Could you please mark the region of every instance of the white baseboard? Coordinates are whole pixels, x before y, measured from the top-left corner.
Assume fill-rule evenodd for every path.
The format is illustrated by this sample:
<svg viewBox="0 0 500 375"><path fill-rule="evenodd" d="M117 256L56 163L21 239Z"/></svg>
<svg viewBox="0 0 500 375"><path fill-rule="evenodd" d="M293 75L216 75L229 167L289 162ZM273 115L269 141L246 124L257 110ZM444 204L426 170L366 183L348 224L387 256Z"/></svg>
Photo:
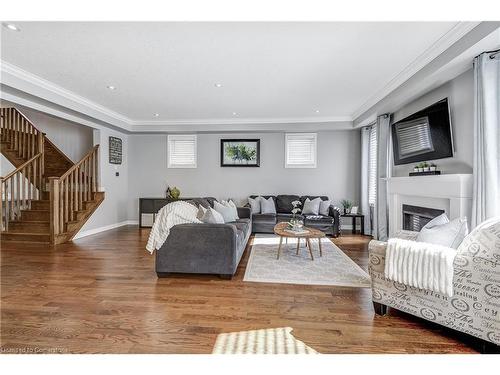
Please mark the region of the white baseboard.
<svg viewBox="0 0 500 375"><path fill-rule="evenodd" d="M137 221L131 220L121 222L112 224L105 226L83 231L78 232L73 239L73 240L93 235L106 231L120 227L128 225L137 225L138 223Z"/></svg>

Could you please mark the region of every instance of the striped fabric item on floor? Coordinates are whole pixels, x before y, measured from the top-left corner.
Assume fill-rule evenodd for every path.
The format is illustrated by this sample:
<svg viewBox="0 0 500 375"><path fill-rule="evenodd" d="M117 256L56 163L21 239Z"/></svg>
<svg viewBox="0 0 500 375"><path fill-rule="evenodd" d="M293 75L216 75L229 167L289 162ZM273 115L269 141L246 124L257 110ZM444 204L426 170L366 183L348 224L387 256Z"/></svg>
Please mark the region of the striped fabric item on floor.
<svg viewBox="0 0 500 375"><path fill-rule="evenodd" d="M319 354L317 351L304 344L302 341L298 340L291 334L292 327L282 327L276 328L255 330L235 332L219 334L215 343L212 354Z"/></svg>

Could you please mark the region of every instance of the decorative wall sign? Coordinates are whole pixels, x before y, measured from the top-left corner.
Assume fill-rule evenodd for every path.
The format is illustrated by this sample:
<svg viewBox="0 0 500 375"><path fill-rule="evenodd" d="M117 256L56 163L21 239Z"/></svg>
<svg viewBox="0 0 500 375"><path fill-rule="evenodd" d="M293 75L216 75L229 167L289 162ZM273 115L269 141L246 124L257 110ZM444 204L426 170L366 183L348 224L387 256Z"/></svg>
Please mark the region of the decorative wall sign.
<svg viewBox="0 0 500 375"><path fill-rule="evenodd" d="M122 164L122 140L119 138L110 136L109 139L109 163L112 164Z"/></svg>
<svg viewBox="0 0 500 375"><path fill-rule="evenodd" d="M260 139L221 139L221 146L220 150L221 156L221 167L260 167Z"/></svg>

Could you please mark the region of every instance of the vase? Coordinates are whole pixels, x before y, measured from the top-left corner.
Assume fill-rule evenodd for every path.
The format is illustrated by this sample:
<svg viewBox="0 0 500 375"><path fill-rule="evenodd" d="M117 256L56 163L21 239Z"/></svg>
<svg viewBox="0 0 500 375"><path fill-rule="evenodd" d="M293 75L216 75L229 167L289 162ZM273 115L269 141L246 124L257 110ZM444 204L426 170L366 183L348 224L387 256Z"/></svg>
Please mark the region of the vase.
<svg viewBox="0 0 500 375"><path fill-rule="evenodd" d="M303 227L304 224L302 220L298 219L296 219L292 218L289 223L290 227L295 231L300 231Z"/></svg>

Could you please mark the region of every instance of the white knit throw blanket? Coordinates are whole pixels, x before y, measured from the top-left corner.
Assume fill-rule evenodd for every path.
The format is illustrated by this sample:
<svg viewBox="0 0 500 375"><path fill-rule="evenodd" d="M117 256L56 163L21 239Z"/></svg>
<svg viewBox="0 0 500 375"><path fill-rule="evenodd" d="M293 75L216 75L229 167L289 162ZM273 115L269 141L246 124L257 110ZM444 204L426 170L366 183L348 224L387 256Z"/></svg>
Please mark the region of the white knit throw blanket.
<svg viewBox="0 0 500 375"><path fill-rule="evenodd" d="M456 255L456 250L448 247L396 238L391 238L388 242L386 253L385 266L385 276L389 279L409 286L432 291L451 297L453 296L453 262Z"/></svg>
<svg viewBox="0 0 500 375"><path fill-rule="evenodd" d="M152 253L160 248L166 240L172 227L179 224L192 223L202 223L196 217L198 210L194 205L183 201L176 201L168 204L161 209L156 216L155 222L152 227L146 247L147 250Z"/></svg>

